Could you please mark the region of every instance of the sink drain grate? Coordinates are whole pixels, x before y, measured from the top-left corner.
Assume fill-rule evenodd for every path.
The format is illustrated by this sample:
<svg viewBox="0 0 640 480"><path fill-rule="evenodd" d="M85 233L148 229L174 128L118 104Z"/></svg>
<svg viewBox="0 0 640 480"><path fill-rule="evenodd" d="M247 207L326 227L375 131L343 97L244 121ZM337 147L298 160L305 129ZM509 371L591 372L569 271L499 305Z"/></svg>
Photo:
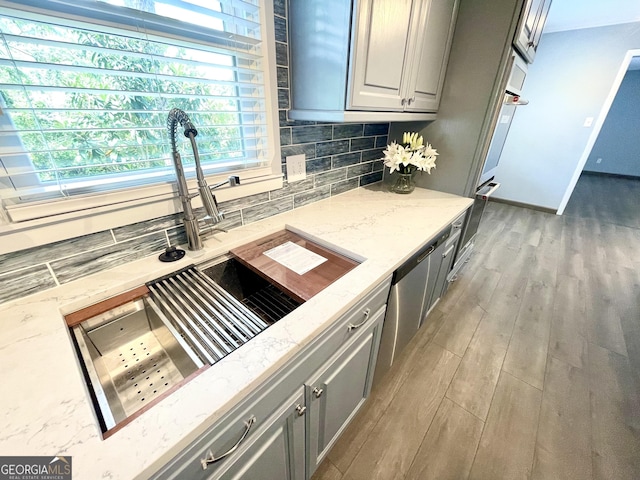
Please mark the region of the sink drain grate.
<svg viewBox="0 0 640 480"><path fill-rule="evenodd" d="M152 299L188 344L207 362L214 363L252 338L269 325L194 266L190 266L167 277L162 278L148 284Z"/></svg>
<svg viewBox="0 0 640 480"><path fill-rule="evenodd" d="M134 340L104 354L102 358L110 374L116 392L127 417L139 409L144 405L170 389L184 378L167 353L151 331Z"/></svg>
<svg viewBox="0 0 640 480"><path fill-rule="evenodd" d="M259 290L242 301L249 309L257 314L267 323L272 324L276 322L297 308L300 304L290 297L272 285L269 285Z"/></svg>

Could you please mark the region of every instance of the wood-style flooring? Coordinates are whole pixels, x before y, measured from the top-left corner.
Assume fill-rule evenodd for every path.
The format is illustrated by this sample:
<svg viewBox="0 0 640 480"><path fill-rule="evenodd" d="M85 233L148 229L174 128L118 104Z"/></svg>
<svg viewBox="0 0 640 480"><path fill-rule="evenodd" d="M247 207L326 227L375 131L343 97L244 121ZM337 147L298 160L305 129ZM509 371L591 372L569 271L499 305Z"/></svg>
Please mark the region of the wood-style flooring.
<svg viewBox="0 0 640 480"><path fill-rule="evenodd" d="M605 222L637 228L640 228L640 216L637 212L640 208L640 178L634 177L624 177L583 172L575 188L564 212L565 215L596 219Z"/></svg>
<svg viewBox="0 0 640 480"><path fill-rule="evenodd" d="M640 479L640 228L640 195L625 201L633 208L619 212L614 223L603 213L623 204L614 190L605 195L587 194L580 204L573 200L568 214L560 216L498 203L489 203L470 262L381 383L314 475L313 480L436 479L580 479Z"/></svg>

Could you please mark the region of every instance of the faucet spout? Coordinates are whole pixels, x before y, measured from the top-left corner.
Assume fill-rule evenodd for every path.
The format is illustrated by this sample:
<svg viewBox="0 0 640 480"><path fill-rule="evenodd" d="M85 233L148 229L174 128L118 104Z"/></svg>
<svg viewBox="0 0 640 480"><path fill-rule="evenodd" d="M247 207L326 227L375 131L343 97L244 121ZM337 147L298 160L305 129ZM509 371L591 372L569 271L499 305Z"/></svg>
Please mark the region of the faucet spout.
<svg viewBox="0 0 640 480"><path fill-rule="evenodd" d="M177 142L176 137L179 124L183 129L185 137L189 138L193 152L195 163L198 186L198 191L207 214L205 218L211 227L219 223L224 217L223 213L219 211L217 201L211 190L228 183L232 186L240 182L238 177L230 177L229 182L224 182L213 187L207 185L202 168L195 138L198 132L186 113L182 110L174 108L168 113L167 125L171 146L171 154L176 174L179 197L181 201L184 214L183 221L187 237L189 250L197 251L203 248L201 237L203 233L208 233L216 229L208 228L201 230L199 224L199 220L195 217L191 203L191 198L198 195L190 195L188 188L181 158L177 148ZM231 182L231 178L236 179Z"/></svg>

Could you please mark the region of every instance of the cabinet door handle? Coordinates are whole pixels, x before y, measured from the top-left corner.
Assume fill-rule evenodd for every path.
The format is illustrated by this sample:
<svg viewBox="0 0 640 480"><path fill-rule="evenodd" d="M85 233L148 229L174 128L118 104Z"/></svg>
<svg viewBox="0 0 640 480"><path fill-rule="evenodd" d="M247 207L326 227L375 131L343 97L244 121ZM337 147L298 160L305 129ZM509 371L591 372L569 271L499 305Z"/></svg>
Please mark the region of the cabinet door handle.
<svg viewBox="0 0 640 480"><path fill-rule="evenodd" d="M207 469L208 465L217 462L231 454L238 449L240 445L244 440L247 436L252 426L256 422L256 418L252 416L249 420L245 422L245 429L242 435L235 445L231 447L228 451L218 457L214 456L211 450L207 451L206 457L201 459L201 463L203 470Z"/></svg>
<svg viewBox="0 0 640 480"><path fill-rule="evenodd" d="M315 396L316 398L320 398L322 395L324 391L321 387L320 389L316 387L317 388L314 388L312 392Z"/></svg>
<svg viewBox="0 0 640 480"><path fill-rule="evenodd" d="M463 226L463 222L457 222L452 225L454 229L459 229Z"/></svg>
<svg viewBox="0 0 640 480"><path fill-rule="evenodd" d="M405 106L406 102L407 104L407 100L406 98L402 98L401 101L401 105L404 106Z"/></svg>
<svg viewBox="0 0 640 480"><path fill-rule="evenodd" d="M295 409L299 416L303 416L306 411L307 407L299 404L297 404L295 408Z"/></svg>
<svg viewBox="0 0 640 480"><path fill-rule="evenodd" d="M415 101L415 97L412 97L408 99L407 104L407 105L411 105L411 103Z"/></svg>
<svg viewBox="0 0 640 480"><path fill-rule="evenodd" d="M364 319L360 323L355 325L353 324L349 324L348 328L348 332L352 332L351 331L359 328L365 324L368 321L370 313L370 309L368 308L364 310Z"/></svg>

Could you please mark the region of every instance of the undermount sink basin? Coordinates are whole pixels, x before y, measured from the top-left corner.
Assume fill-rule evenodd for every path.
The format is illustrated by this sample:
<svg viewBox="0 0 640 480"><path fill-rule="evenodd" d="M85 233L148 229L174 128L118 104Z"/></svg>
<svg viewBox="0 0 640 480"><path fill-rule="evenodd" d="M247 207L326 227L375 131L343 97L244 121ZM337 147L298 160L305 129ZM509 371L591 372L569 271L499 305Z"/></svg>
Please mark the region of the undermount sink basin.
<svg viewBox="0 0 640 480"><path fill-rule="evenodd" d="M72 330L95 400L99 407L103 431L107 431L174 388L204 365L172 327L165 321L148 294L73 326Z"/></svg>
<svg viewBox="0 0 640 480"><path fill-rule="evenodd" d="M219 260L208 265L201 266L201 271L268 324L273 324L302 304L297 301L270 282L247 268L234 258L220 262Z"/></svg>
<svg viewBox="0 0 640 480"><path fill-rule="evenodd" d="M216 259L198 266L191 265L140 287L66 316L100 424L105 438L211 365L241 346L291 312L316 293L356 266L357 262L284 230L250 243ZM268 249L293 242L311 250L324 259L319 266L299 275L262 254Z"/></svg>
<svg viewBox="0 0 640 480"><path fill-rule="evenodd" d="M86 308L67 317L99 420L105 437L149 407L162 399L209 365L216 362L301 305L261 277L251 271L232 258L223 257L200 267L191 266L151 282L140 288Z"/></svg>

